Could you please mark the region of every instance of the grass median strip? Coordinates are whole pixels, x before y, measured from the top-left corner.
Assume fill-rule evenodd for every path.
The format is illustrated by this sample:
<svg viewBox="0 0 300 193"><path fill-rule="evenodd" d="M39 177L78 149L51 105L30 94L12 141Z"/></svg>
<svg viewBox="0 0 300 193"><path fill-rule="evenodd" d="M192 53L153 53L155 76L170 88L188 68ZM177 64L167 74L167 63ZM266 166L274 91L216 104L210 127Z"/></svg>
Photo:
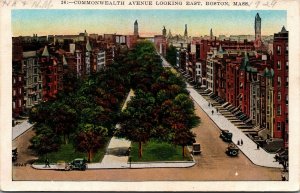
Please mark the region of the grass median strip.
<svg viewBox="0 0 300 193"><path fill-rule="evenodd" d="M131 154L132 162L142 162L161 161L192 161L192 158L190 154L186 148L185 151L185 157L182 157L182 149L180 146L176 146L165 142L149 141L148 143L144 144L143 145L143 155L141 159L138 158L138 143L132 143Z"/></svg>
<svg viewBox="0 0 300 193"><path fill-rule="evenodd" d="M67 144L63 144L58 151L49 153L46 155L40 156L38 160L34 163L39 164L44 164L45 162L46 156L50 162L51 164L56 163L59 161L61 161L70 162L76 158L86 158L87 160L87 154L85 153L80 152L76 151L72 144L71 143ZM101 148L95 153L93 155L91 162L101 162L102 158L103 159L105 152L106 145ZM106 141L106 142L107 143L109 140Z"/></svg>

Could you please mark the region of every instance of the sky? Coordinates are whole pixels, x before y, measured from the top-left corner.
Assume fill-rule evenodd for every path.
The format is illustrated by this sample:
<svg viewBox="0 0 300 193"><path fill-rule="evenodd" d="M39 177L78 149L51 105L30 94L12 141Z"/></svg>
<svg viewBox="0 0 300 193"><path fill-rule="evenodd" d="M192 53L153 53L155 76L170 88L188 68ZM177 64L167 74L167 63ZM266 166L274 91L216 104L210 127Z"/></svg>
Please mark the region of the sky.
<svg viewBox="0 0 300 193"><path fill-rule="evenodd" d="M129 34L133 34L133 24L136 19L139 25L139 34L142 36L149 36L161 34L164 25L168 31L171 30L172 35L177 34L183 35L185 26L187 24L189 36L198 36L209 35L211 27L214 35L254 35L254 20L257 12L262 20L262 35L272 35L280 31L283 25L286 26L286 22L287 15L286 11L276 10L253 10L249 11L245 10L81 10L21 10L12 10L12 28L13 36L23 36L35 34L42 35L73 35L78 34L86 30L89 34L93 33L102 34L106 33Z"/></svg>

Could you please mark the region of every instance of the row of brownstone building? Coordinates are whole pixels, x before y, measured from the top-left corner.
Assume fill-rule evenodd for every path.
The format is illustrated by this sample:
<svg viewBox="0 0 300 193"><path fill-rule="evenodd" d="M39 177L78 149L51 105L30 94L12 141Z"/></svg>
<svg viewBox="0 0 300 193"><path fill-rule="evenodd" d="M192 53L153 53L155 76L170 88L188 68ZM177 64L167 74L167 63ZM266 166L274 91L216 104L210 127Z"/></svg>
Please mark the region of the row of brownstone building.
<svg viewBox="0 0 300 193"><path fill-rule="evenodd" d="M283 27L279 33L275 33L271 50L259 40L251 41L245 40L241 42L240 41L209 39L202 39L193 41L185 48L178 48L176 65L190 75L195 83L202 87L202 89L215 95L220 99L232 105L244 113L249 118L245 120L261 131L257 134L266 139L273 138L282 138L286 147L288 144L288 31Z"/></svg>
<svg viewBox="0 0 300 193"><path fill-rule="evenodd" d="M33 36L27 36L13 37L12 63L12 114L13 118L17 118L27 112L31 108L42 101L47 101L56 98L57 94L64 90L64 76L68 73L76 74L77 78L83 78L99 71L112 63L114 59L122 50L130 49L134 47L138 41L145 40L152 41L160 54L166 55L166 38L162 35L157 35L153 37L140 37L138 31L138 24L135 20L133 35L103 34L104 35L92 34L88 35L86 31L77 35L60 35L38 36L34 33Z"/></svg>
<svg viewBox="0 0 300 193"><path fill-rule="evenodd" d="M57 37L58 41L54 42L48 41L37 41L34 35L28 42L28 36L25 40L23 37L14 37L13 40L12 63L12 100L13 118L16 118L25 113L29 109L40 102L55 99L58 93L64 90L63 79L65 74L71 71L78 77L84 77L97 72L113 62L115 55L122 46L125 46L121 43L118 44L114 41L110 40L111 35L107 35L103 38L98 39L94 39L85 34L81 40L80 35L71 37Z"/></svg>

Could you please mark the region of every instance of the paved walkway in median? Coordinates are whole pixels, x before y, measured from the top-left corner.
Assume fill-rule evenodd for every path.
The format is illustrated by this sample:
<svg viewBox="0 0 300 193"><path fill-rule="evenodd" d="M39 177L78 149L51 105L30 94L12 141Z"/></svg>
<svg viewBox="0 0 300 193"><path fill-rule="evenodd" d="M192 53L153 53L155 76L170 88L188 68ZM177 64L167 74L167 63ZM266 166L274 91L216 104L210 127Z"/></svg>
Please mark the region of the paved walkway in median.
<svg viewBox="0 0 300 193"><path fill-rule="evenodd" d="M208 102L190 85L187 82L187 88L190 93L190 95L193 99L204 111L215 123L218 127L224 129L228 130L233 133L233 137L232 140L237 146L237 141L242 139L243 140L243 144L242 146L238 146L241 151L255 164L261 166L267 167L282 168L282 167L277 161L276 163L274 158L275 154L269 153L265 151L265 150L261 148L257 149L257 144L250 139L239 129L220 113L216 113L216 109L214 107L208 106ZM214 114L212 114L212 109L214 112Z"/></svg>

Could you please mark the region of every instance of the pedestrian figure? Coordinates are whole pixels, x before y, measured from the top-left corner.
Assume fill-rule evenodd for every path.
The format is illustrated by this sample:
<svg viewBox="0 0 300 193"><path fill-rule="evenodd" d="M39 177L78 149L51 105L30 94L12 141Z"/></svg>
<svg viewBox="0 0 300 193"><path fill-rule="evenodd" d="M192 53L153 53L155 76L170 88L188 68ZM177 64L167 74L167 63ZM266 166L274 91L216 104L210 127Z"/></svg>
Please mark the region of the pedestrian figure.
<svg viewBox="0 0 300 193"><path fill-rule="evenodd" d="M219 112L218 108L216 108L217 114Z"/></svg>
<svg viewBox="0 0 300 193"><path fill-rule="evenodd" d="M257 150L259 150L259 144L257 142Z"/></svg>
<svg viewBox="0 0 300 193"><path fill-rule="evenodd" d="M210 107L210 103L208 103L209 108Z"/></svg>
<svg viewBox="0 0 300 193"><path fill-rule="evenodd" d="M238 139L237 145L240 145L240 141Z"/></svg>
<svg viewBox="0 0 300 193"><path fill-rule="evenodd" d="M288 171L287 168L287 164L285 160L283 164L283 168L284 170L283 171L287 172Z"/></svg>
<svg viewBox="0 0 300 193"><path fill-rule="evenodd" d="M243 140L241 138L241 147L243 144Z"/></svg>
<svg viewBox="0 0 300 193"><path fill-rule="evenodd" d="M45 167L49 167L50 169L50 163L47 157L45 160Z"/></svg>
<svg viewBox="0 0 300 193"><path fill-rule="evenodd" d="M286 177L284 173L283 172L281 176L282 180L282 181L286 181Z"/></svg>
<svg viewBox="0 0 300 193"><path fill-rule="evenodd" d="M212 114L213 116L214 112L212 109Z"/></svg>

